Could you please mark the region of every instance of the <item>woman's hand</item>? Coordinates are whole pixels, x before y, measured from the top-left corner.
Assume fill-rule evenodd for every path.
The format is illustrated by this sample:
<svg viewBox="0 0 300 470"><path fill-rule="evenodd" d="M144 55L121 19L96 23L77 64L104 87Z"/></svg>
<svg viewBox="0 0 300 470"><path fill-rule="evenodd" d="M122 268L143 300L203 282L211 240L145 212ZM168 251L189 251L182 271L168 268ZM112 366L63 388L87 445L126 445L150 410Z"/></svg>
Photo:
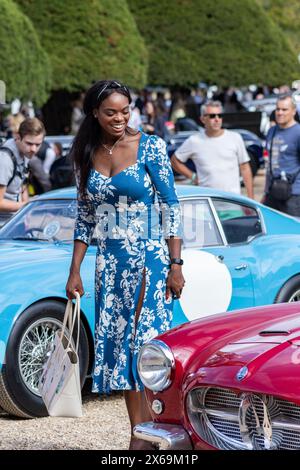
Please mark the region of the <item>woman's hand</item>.
<svg viewBox="0 0 300 470"><path fill-rule="evenodd" d="M175 298L180 298L182 290L184 286L185 282L182 272L182 270L181 265L172 264L168 275L167 282L166 295L166 299L168 299L170 295L173 295L177 297Z"/></svg>
<svg viewBox="0 0 300 470"><path fill-rule="evenodd" d="M73 292L77 291L81 297L84 293L84 291L80 274L77 270L76 272L71 271L66 285L66 295L68 299L75 299L75 293Z"/></svg>

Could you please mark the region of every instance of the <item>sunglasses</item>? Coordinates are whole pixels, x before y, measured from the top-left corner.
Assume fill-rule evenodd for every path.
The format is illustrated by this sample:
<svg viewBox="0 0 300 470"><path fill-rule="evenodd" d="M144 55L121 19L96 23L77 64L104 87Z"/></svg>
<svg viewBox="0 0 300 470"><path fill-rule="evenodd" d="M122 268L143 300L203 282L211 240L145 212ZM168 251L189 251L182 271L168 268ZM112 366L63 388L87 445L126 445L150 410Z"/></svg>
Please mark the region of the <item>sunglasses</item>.
<svg viewBox="0 0 300 470"><path fill-rule="evenodd" d="M209 114L204 114L205 117L209 117L211 119L215 119L217 117L220 119L224 118L223 117L223 113L207 113Z"/></svg>
<svg viewBox="0 0 300 470"><path fill-rule="evenodd" d="M98 94L97 98L97 102L106 89L122 88L127 89L126 87L122 85L119 82L115 81L111 81L113 82L108 82L102 89Z"/></svg>

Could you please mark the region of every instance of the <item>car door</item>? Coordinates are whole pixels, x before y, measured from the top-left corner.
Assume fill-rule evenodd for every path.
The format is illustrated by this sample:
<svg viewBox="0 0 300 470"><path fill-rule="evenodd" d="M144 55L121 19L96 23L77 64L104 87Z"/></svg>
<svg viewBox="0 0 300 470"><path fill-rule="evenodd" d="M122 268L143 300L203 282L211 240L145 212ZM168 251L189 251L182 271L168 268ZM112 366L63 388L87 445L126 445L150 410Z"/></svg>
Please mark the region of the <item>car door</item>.
<svg viewBox="0 0 300 470"><path fill-rule="evenodd" d="M221 256L222 260L228 268L231 275L233 288L232 297L228 310L232 310L250 307L255 305L254 278L255 265L256 261L253 247L252 240L263 233L261 221L259 213L254 207L231 200L212 198L212 204L218 226L221 226L226 241L221 254L217 253L217 249L212 250L217 256Z"/></svg>
<svg viewBox="0 0 300 470"><path fill-rule="evenodd" d="M173 326L188 320L222 312L254 305L253 283L250 265L251 251L251 246L243 243L228 243L222 225L223 220L220 206L217 201L213 203L210 198L188 198L181 201L183 220L183 251L182 256L184 260L183 272L186 282L181 299L175 302ZM241 210L237 208L240 216Z"/></svg>

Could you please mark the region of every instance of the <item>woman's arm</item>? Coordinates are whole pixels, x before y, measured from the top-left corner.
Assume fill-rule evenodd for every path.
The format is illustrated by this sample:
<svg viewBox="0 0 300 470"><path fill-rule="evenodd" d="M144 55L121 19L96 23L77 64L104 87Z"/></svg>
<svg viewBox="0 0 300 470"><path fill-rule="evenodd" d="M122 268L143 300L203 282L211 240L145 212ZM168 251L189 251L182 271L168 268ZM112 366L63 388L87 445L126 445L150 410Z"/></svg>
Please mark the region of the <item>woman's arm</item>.
<svg viewBox="0 0 300 470"><path fill-rule="evenodd" d="M181 257L181 236L182 232L181 221L181 214L180 207L175 187L174 177L170 161L166 149L165 142L161 139L151 135L148 142L147 149L146 166L157 194L162 216L162 225L164 236L168 244L170 259ZM171 293L178 298L180 297L184 284L181 265L175 264L171 264L167 282L166 298L168 298Z"/></svg>
<svg viewBox="0 0 300 470"><path fill-rule="evenodd" d="M88 245L83 242L79 240L74 240L74 246L73 253L69 276L66 287L66 294L69 299L75 298L74 291L78 291L81 297L84 293L83 285L80 274L80 270L81 264L83 260L88 247Z"/></svg>
<svg viewBox="0 0 300 470"><path fill-rule="evenodd" d="M182 272L182 266L178 264L171 264L170 270L168 276L167 283L166 298L168 299L170 295L172 295L177 298L180 298L182 290L184 286L185 282ZM181 258L181 238L168 238L167 241L169 250L170 258L171 260L175 258Z"/></svg>
<svg viewBox="0 0 300 470"><path fill-rule="evenodd" d="M69 299L75 298L74 291L77 290L81 297L84 293L84 290L80 274L80 267L88 247L91 242L96 223L96 215L95 207L91 200L87 198L82 198L78 192L77 209L77 216L75 221L73 254L71 263L70 272L66 287L66 294Z"/></svg>

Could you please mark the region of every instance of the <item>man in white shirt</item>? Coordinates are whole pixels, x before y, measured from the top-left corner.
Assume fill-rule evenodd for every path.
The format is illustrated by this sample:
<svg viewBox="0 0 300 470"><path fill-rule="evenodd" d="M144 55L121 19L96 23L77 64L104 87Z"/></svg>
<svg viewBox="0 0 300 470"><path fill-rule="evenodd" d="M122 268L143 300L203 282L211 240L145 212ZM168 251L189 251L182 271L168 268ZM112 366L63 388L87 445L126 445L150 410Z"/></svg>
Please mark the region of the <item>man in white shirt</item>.
<svg viewBox="0 0 300 470"><path fill-rule="evenodd" d="M183 175L193 183L201 186L213 188L236 193L240 193L240 172L243 178L248 197L253 198L253 181L251 169L249 162L250 160L241 136L237 132L222 129L222 104L218 101L209 101L201 108L201 120L204 124L205 130L204 134L199 133L195 133L182 144L171 157L172 168L178 173ZM184 163L190 158L194 161L197 173L195 175Z"/></svg>

